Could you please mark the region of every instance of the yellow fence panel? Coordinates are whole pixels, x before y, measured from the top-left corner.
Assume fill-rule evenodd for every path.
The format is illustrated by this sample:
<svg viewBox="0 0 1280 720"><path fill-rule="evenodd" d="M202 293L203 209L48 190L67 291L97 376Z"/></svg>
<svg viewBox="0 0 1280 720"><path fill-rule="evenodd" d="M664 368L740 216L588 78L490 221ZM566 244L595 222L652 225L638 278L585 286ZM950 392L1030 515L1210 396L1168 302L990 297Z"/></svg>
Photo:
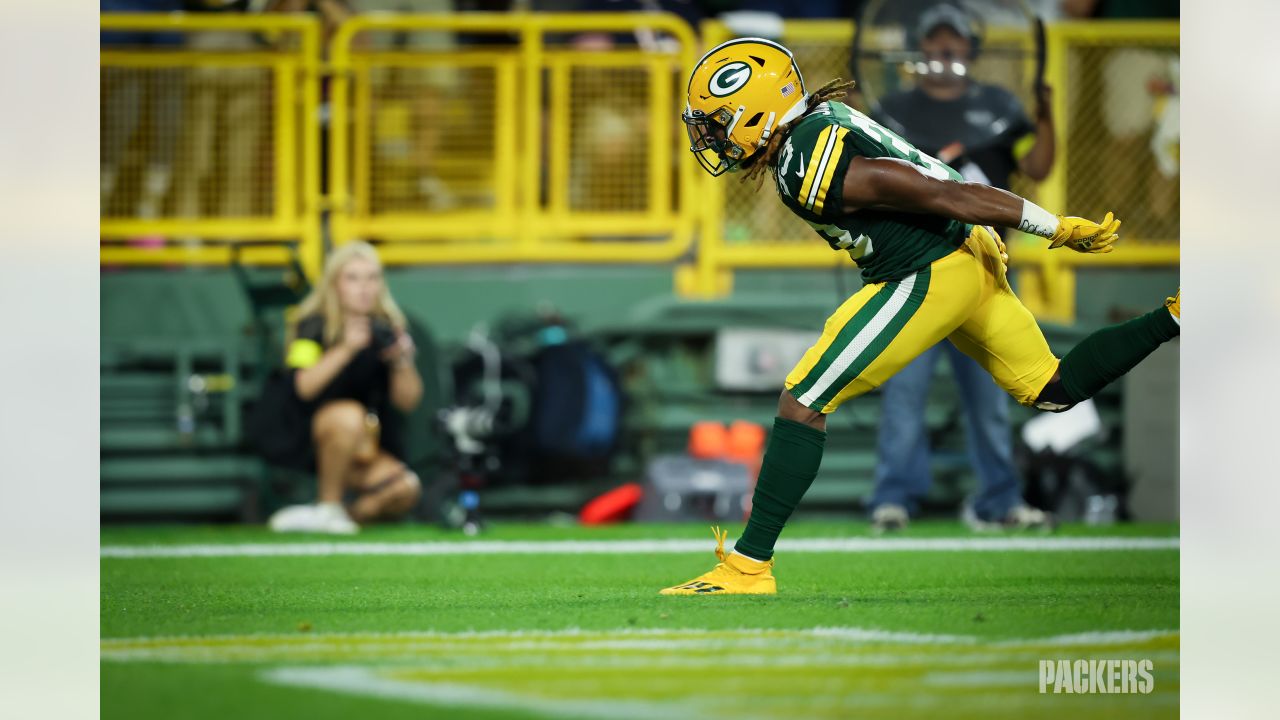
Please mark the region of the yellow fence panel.
<svg viewBox="0 0 1280 720"><path fill-rule="evenodd" d="M1049 48L1052 54L1048 72L1052 83L1060 88L1054 99L1060 137L1058 170L1047 182L1044 190L1072 214L1092 216L1114 211L1123 218L1126 251L1137 245L1162 247L1173 251L1164 257L1176 263L1179 232L1178 137L1178 106L1179 22L1101 22L1057 24L1048 29Z"/></svg>
<svg viewBox="0 0 1280 720"><path fill-rule="evenodd" d="M679 121L686 76L701 50L732 37L721 22L703 25L701 43L677 16L662 14L468 14L356 16L338 29L329 46L330 66L321 66L320 27L309 15L103 15L102 70L102 260L104 264L226 263L238 242L247 261L282 262L288 253L270 243L299 243L306 270L314 275L321 261L321 211L329 208L333 242L373 239L389 263L529 262L673 262L685 255L698 231L697 265L678 277L681 290L702 296L724 291L733 268L829 266L844 261L772 197L773 188L704 178L689 157ZM1070 318L1076 265L1165 265L1178 263L1177 96L1178 23L1091 22L1049 26L1048 79L1053 86L1060 155L1054 172L1042 186L1015 185L1051 209L1092 216L1114 209L1126 222L1123 252L1097 257L1044 251L1038 241L1012 239L1014 263L1039 270L1025 275L1024 296L1041 315ZM791 21L782 34L814 87L833 77L848 77L853 25L847 21ZM328 158L321 158L320 126L329 111ZM323 73L333 79L327 107L319 89Z"/></svg>
<svg viewBox="0 0 1280 720"><path fill-rule="evenodd" d="M1038 238L1022 237L1012 251L1015 265L1034 267L1039 272L1023 273L1020 296L1039 317L1067 322L1074 319L1075 268L1093 266L1175 266L1179 263L1178 94L1179 22L1088 21L1048 25L1046 81L1055 88L1053 108L1058 136L1057 159L1053 171L1039 189L1039 198L1045 207L1072 215L1099 217L1112 210L1124 221L1121 244L1115 253L1095 255L1049 251Z"/></svg>
<svg viewBox="0 0 1280 720"><path fill-rule="evenodd" d="M213 15L197 13L161 15L102 14L104 36L101 54L101 263L155 265L228 263L233 244L242 243L245 262L284 263L290 257L282 243L296 244L305 270L315 274L321 260L319 221L319 130L312 118L319 103L319 25L312 17L277 15Z"/></svg>
<svg viewBox="0 0 1280 720"><path fill-rule="evenodd" d="M688 189L695 181L692 165L684 161L679 78L696 59L697 39L683 20L668 14L466 14L356 16L334 34L330 193L334 244L360 239L375 241L388 263L451 263L513 261L672 261L687 252L697 220ZM660 36L663 40L645 48L621 44L606 50L588 50L568 39L585 33ZM386 46L377 39L397 35L433 36L437 41Z"/></svg>

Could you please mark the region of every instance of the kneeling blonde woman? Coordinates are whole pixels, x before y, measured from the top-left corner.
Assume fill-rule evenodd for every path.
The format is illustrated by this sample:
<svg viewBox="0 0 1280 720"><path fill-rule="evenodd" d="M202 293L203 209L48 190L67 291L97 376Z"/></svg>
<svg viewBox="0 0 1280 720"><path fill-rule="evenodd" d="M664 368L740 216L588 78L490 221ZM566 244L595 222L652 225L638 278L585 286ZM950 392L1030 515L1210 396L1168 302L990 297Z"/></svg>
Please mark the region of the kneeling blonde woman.
<svg viewBox="0 0 1280 720"><path fill-rule="evenodd" d="M322 280L299 306L297 322L290 328L286 359L294 398L299 407L297 427L280 429L286 436L279 463L318 474L317 504L285 507L270 518L270 527L279 532L357 533L359 524L404 516L417 502L421 493L419 480L403 461L400 413L410 413L420 402L424 386L414 364L415 347L406 330L406 320L384 283L381 264L372 245L357 242L342 246L328 258Z"/></svg>

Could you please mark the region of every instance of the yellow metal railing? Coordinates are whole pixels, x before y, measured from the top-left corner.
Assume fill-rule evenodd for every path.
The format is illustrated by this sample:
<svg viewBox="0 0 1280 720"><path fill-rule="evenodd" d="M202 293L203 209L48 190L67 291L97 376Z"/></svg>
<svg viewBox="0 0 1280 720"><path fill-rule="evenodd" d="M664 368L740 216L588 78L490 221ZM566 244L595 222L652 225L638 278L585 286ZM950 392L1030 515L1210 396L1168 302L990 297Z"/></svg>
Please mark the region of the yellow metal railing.
<svg viewBox="0 0 1280 720"><path fill-rule="evenodd" d="M697 216L691 204L694 167L683 156L678 80L696 60L697 37L679 17L665 14L467 14L445 15L372 15L355 17L339 29L332 42L331 220L335 245L358 239L378 240L382 257L389 263L453 263L511 261L662 262L676 260L690 246ZM466 45L415 52L362 49L360 38L378 32L451 33L454 37L507 34L515 40L511 45ZM675 42L674 49L589 52L548 41L548 34L630 33L641 29L664 34ZM433 71L444 68L457 73L451 79Z"/></svg>
<svg viewBox="0 0 1280 720"><path fill-rule="evenodd" d="M1054 172L1040 187L1015 187L1016 191L1032 194L1049 209L1069 214L1100 215L1110 209L1126 220L1124 244L1117 253L1096 256L1047 251L1038 237L1014 240L1012 262L1023 267L1021 295L1040 316L1066 320L1073 316L1074 268L1099 265L1174 265L1178 263L1176 193L1171 203L1145 193L1154 180L1134 174L1136 168L1152 171L1151 153L1142 141L1149 137L1150 125L1128 116L1103 125L1105 99L1134 89L1111 88L1110 95L1099 86L1125 73L1090 71L1090 66L1117 59L1092 57L1100 53L1142 53L1176 58L1179 32L1177 22L1092 22L1050 25L1047 34L1047 81L1056 88L1053 107L1057 128L1058 154ZM768 180L759 189L724 179L706 184L702 234L695 268L683 271L677 286L690 295L715 295L728 289L735 268L786 267L828 267L848 260L819 241L807 224L787 212L776 200ZM814 88L829 78L849 76L853 23L834 21L788 21L781 39L794 53ZM705 46L711 46L733 37L724 24L710 21L701 27ZM1133 128L1133 137L1117 137L1114 127ZM1145 68L1155 64L1149 56Z"/></svg>
<svg viewBox="0 0 1280 720"><path fill-rule="evenodd" d="M1057 160L1052 172L1039 189L1039 200L1047 209L1092 218L1113 210L1124 221L1121 244L1113 254L1097 255L1048 251L1038 238L1023 237L1013 251L1014 264L1033 267L1039 272L1023 273L1019 296L1041 317L1064 321L1074 319L1075 268L1107 266L1176 266L1180 260L1179 237L1178 179L1161 171L1149 138L1159 120L1157 108L1161 101L1149 92L1148 83L1168 74L1179 53L1180 25L1177 21L1092 21L1059 23L1047 27L1046 81L1055 88L1053 106L1057 135Z"/></svg>
<svg viewBox="0 0 1280 720"><path fill-rule="evenodd" d="M531 262L675 262L689 251L695 231L700 238L693 266L677 268L677 288L689 295L722 294L737 268L830 266L843 261L774 198L770 183L758 188L697 172L679 121L685 78L701 50L731 37L722 23L704 24L701 43L680 18L664 14L470 14L356 16L336 31L324 66L318 23L307 15L101 15L103 31L254 35L253 46L231 50L203 44L103 50L104 197L101 258L104 264L226 263L236 242L249 262L283 262L286 251L246 241L297 242L309 275L322 263L321 213L329 208L333 242L374 239L389 263ZM1054 172L1040 187L1014 186L1052 210L1090 216L1114 209L1126 222L1122 251L1100 257L1047 251L1038 239L1010 238L1024 298L1041 316L1070 319L1076 268L1097 265L1168 265L1178 263L1176 148L1155 147L1152 128L1169 115L1169 98L1146 90L1161 73L1177 75L1178 23L1090 22L1049 26L1047 80L1053 87L1059 150ZM163 136L129 113L125 98L153 104L166 92L187 106L168 200L129 208L149 182L131 142L114 124L120 116ZM853 24L846 21L789 21L782 34L812 84L848 74ZM667 38L652 49L580 50L562 38L582 33L633 33ZM215 128L205 115L226 112L219 100L249 108L262 138L237 151L228 117ZM321 76L332 77L327 168L321 168ZM381 47L369 38L427 34L442 40L405 47ZM1030 74L1025 64L1007 69L1012 83ZM240 82L234 99L210 94Z"/></svg>
<svg viewBox="0 0 1280 720"><path fill-rule="evenodd" d="M226 264L235 244L243 243L242 260L253 263L284 263L289 255L282 243L296 243L305 271L315 274L323 257L320 242L320 128L313 120L320 101L320 37L318 21L304 15L215 15L197 14L102 14L101 29L140 35L178 34L184 43L123 48L104 44L100 57L103 86L103 198L100 257L103 264L165 265L174 264ZM129 152L134 137L159 132L161 123L169 123L176 148L161 148L163 161ZM170 117L157 112L143 119L146 110L167 99ZM216 36L229 41L219 44L199 41Z"/></svg>

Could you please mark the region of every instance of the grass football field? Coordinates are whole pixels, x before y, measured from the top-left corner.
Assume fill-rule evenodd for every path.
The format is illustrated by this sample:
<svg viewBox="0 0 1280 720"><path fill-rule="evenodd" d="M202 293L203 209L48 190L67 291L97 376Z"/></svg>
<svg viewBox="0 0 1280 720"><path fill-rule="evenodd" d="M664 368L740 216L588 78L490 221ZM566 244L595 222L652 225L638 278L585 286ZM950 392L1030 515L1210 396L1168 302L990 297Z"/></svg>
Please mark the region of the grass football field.
<svg viewBox="0 0 1280 720"><path fill-rule="evenodd" d="M659 597L656 590L702 573L714 564L714 542L707 527L636 525L602 528L497 525L477 541L423 526L371 529L352 539L277 535L247 527L104 528L101 535L101 717L140 720L183 718L616 718L1117 718L1176 717L1179 681L1179 573L1176 525L1136 525L1107 528L1065 527L1052 536L1018 534L974 536L955 523L918 523L894 538L872 538L865 523L800 522L789 526L779 547L775 597ZM1151 660L1154 689L1145 694L1040 693L1040 660Z"/></svg>

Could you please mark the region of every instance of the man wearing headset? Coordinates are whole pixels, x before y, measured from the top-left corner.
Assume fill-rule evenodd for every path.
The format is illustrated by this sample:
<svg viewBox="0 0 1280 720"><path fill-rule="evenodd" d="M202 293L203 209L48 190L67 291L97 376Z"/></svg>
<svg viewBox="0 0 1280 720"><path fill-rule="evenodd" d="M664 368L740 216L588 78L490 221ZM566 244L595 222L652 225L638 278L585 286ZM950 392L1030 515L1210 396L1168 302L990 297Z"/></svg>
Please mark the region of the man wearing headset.
<svg viewBox="0 0 1280 720"><path fill-rule="evenodd" d="M916 65L916 87L885 96L871 116L928 154L957 169L965 179L1008 190L1011 174L1017 172L1037 182L1050 173L1056 149L1048 88L1041 88L1034 122L1027 118L1018 99L1005 88L975 81L970 72L981 48L982 34L976 19L960 7L943 3L924 11L915 27L915 40L925 61ZM967 425L967 451L980 485L965 516L976 529L1002 525L1025 528L1048 528L1052 518L1023 502L1013 459L1007 395L978 364L947 341L931 347L882 385L882 418L878 436L876 483L870 506L876 531L902 529L931 485L929 440L924 414L934 370L941 356L946 355L959 388Z"/></svg>

